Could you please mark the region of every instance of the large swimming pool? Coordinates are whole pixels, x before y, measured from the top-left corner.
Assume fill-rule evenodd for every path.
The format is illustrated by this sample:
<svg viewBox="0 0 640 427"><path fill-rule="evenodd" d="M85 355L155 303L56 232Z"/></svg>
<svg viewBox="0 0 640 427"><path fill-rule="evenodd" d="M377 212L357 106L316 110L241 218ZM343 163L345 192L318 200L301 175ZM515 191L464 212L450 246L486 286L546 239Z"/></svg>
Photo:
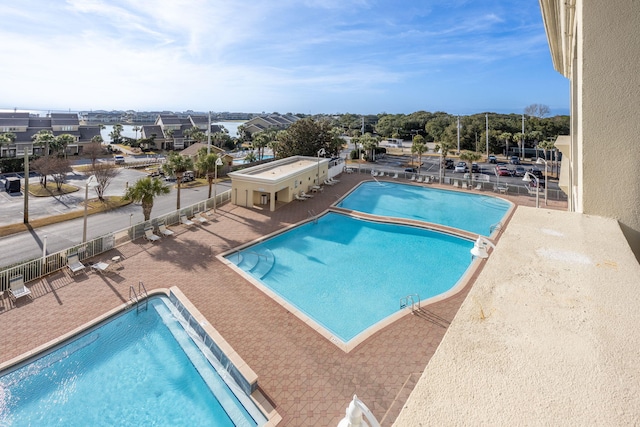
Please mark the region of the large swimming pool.
<svg viewBox="0 0 640 427"><path fill-rule="evenodd" d="M444 190L428 187L387 182L368 181L361 184L336 206L376 215L411 219L439 224L487 236L491 235L491 226L501 222L512 204L502 199L478 194Z"/></svg>
<svg viewBox="0 0 640 427"><path fill-rule="evenodd" d="M400 310L400 299L409 295L418 295L422 301L449 291L461 278L471 263L470 250L473 246L473 242L446 234L415 227L369 221L335 213L329 213L314 221L298 226L258 244L227 256L227 260L233 263L287 302L293 305L344 343L348 342L374 325Z"/></svg>
<svg viewBox="0 0 640 427"><path fill-rule="evenodd" d="M129 310L50 353L0 377L0 426L137 426L142 425L165 426L257 426L267 421L214 357L206 357L183 327L167 298L150 298L148 311Z"/></svg>

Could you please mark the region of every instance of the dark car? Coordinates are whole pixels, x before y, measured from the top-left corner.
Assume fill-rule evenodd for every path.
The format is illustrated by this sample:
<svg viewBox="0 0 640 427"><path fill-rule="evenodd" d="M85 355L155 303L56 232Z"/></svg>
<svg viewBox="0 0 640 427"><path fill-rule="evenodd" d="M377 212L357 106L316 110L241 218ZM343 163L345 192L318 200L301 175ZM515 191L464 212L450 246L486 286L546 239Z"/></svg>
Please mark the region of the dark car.
<svg viewBox="0 0 640 427"><path fill-rule="evenodd" d="M519 165L518 165L515 167L514 176L519 177L523 177L525 174L525 170L523 166Z"/></svg>
<svg viewBox="0 0 640 427"><path fill-rule="evenodd" d="M529 174L530 173L535 176L539 179L544 179L544 175L542 171L541 170L536 168L533 168L529 170Z"/></svg>
<svg viewBox="0 0 640 427"><path fill-rule="evenodd" d="M519 157L517 156L511 156L509 162L511 164L515 165L519 165L520 163Z"/></svg>
<svg viewBox="0 0 640 427"><path fill-rule="evenodd" d="M405 172L415 173L417 172L417 168L413 168L411 167L409 168L405 168Z"/></svg>
<svg viewBox="0 0 640 427"><path fill-rule="evenodd" d="M474 173L479 173L479 165L476 163L472 163L471 172Z"/></svg>
<svg viewBox="0 0 640 427"><path fill-rule="evenodd" d="M497 162L497 157L494 155L489 155L488 158L488 162L494 164L498 163Z"/></svg>
<svg viewBox="0 0 640 427"><path fill-rule="evenodd" d="M454 169L455 165L454 166L454 161L451 159L445 159L444 162L444 167L447 169Z"/></svg>

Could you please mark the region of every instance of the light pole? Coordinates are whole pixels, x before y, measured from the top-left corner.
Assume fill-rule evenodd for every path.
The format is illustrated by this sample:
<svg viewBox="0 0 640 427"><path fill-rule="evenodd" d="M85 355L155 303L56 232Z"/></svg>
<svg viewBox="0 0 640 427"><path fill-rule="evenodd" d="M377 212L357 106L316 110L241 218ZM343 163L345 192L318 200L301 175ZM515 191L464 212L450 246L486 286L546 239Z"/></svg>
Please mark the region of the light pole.
<svg viewBox="0 0 640 427"><path fill-rule="evenodd" d="M321 155L325 156L325 150L326 149L322 148L317 152L317 183L315 184L320 185L320 170L319 166L320 158Z"/></svg>
<svg viewBox="0 0 640 427"><path fill-rule="evenodd" d="M92 175L86 180L85 185L85 197L84 214L83 233L82 244L86 243L87 225L87 221L88 199L88 192L89 186L95 183L96 179L95 175Z"/></svg>
<svg viewBox="0 0 640 427"><path fill-rule="evenodd" d="M214 214L216 211L217 189L217 172L218 166L222 166L223 162L219 156L216 160L215 164L214 181Z"/></svg>
<svg viewBox="0 0 640 427"><path fill-rule="evenodd" d="M539 208L539 185L540 183L538 178L534 175L527 171L523 177L523 181L528 182L532 182L530 181L534 180L536 184L536 208Z"/></svg>
<svg viewBox="0 0 640 427"><path fill-rule="evenodd" d="M545 167L545 175L544 173L545 179L544 190L545 202L545 206L547 206L548 205L547 200L547 188L548 184L546 181L548 177L547 165L547 161L546 160L539 157L538 157L536 161L536 164L540 164L544 163Z"/></svg>

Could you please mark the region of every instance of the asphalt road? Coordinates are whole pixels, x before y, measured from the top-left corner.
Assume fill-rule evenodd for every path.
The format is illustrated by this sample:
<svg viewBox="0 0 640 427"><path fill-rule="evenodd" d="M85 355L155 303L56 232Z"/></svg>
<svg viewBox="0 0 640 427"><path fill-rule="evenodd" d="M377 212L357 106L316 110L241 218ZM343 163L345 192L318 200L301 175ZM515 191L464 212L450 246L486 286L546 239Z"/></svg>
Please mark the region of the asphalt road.
<svg viewBox="0 0 640 427"><path fill-rule="evenodd" d="M83 231L83 217L0 238L0 267L2 267L41 256L45 239L47 253L53 253L81 243ZM143 221L142 207L137 204L131 204L113 211L87 216L87 239L91 239L129 226ZM61 197L29 198L29 216L30 220L82 209L85 191L81 190ZM0 225L23 222L23 195L10 195L1 190L0 195ZM123 195L126 186L145 176L143 172L127 169L123 169L107 190L105 195ZM153 218L176 210L176 191L173 187L173 183L169 183L171 190L170 194L156 198L152 212ZM208 186L181 189L181 206L185 207L207 199L208 193ZM77 172L69 176L68 183L82 187L87 177ZM218 193L228 190L231 182L224 182L217 185ZM95 192L89 188L89 198L96 198ZM38 178L32 178L29 184L38 185Z"/></svg>

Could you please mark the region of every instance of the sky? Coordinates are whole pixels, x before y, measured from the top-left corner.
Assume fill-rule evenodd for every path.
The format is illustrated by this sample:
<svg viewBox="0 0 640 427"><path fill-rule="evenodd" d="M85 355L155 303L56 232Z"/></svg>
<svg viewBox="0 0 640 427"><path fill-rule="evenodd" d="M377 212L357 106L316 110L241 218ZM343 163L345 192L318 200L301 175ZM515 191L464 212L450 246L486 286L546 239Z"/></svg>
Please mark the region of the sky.
<svg viewBox="0 0 640 427"><path fill-rule="evenodd" d="M0 0L0 50L2 57L0 64L0 109L24 109L62 111L99 110L253 112L305 113L406 114L420 110L464 115L484 112L521 113L530 103L549 105L552 115L569 113L569 81L553 69L538 0L105 0Z"/></svg>

